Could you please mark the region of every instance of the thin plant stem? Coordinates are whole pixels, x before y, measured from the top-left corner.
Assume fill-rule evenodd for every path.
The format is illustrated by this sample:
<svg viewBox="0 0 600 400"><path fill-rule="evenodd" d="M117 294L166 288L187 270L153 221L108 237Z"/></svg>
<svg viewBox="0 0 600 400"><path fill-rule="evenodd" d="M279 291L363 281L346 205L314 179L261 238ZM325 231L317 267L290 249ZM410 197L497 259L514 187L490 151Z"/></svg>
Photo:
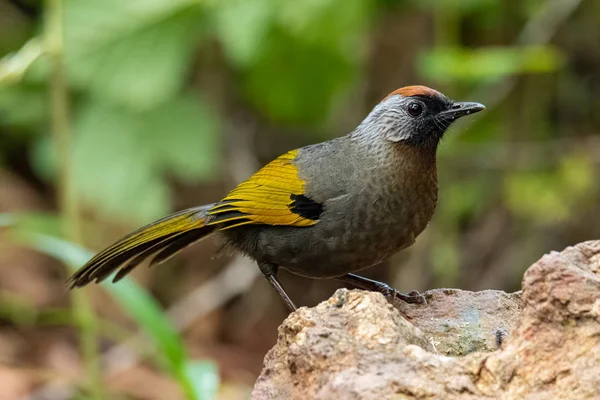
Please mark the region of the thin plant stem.
<svg viewBox="0 0 600 400"><path fill-rule="evenodd" d="M73 185L72 172L72 159L69 110L69 97L64 60L64 5L63 0L46 0L45 39L47 52L51 60L52 68L49 85L50 99L50 123L59 166L58 196L61 213L67 239L76 243L81 242L80 215L78 201ZM92 310L89 297L82 291L72 291L72 297L74 317L80 330L80 342L91 399L103 399L102 382L97 345L97 320Z"/></svg>

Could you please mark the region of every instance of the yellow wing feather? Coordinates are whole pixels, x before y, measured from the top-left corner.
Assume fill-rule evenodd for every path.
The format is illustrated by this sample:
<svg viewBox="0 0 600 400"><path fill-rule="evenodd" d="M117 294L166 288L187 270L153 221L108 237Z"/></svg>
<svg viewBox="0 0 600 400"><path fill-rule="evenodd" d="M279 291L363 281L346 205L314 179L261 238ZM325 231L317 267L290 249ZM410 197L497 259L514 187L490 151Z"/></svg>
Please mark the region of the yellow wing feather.
<svg viewBox="0 0 600 400"><path fill-rule="evenodd" d="M69 287L83 286L94 280L101 281L117 270L114 281L119 280L145 259L152 258L151 265L161 263L188 245L199 240L208 235L215 229L227 229L248 224L282 225L304 227L316 224L323 206L304 195L305 183L298 175L298 168L291 162L297 157L297 150L287 153L268 164L246 181L233 190L220 202L212 206L201 206L179 212L143 227L118 241L95 256L70 278Z"/></svg>
<svg viewBox="0 0 600 400"><path fill-rule="evenodd" d="M285 225L302 227L316 224L318 220L303 217L292 210L293 202L293 195L299 196L304 194L305 182L298 175L298 168L291 162L297 157L297 150L293 150L281 156L268 164L247 180L234 189L220 202L209 210L208 214L218 217L207 225L226 223L225 229L247 224Z"/></svg>

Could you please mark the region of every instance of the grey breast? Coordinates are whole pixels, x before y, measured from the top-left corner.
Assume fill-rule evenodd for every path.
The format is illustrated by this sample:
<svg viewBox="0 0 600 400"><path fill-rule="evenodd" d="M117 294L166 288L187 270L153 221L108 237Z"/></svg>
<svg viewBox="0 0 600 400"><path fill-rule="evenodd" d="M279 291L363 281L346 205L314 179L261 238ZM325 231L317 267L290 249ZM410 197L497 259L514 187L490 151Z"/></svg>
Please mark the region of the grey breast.
<svg viewBox="0 0 600 400"><path fill-rule="evenodd" d="M317 224L306 228L259 225L248 225L226 232L230 240L237 248L258 261L271 262L300 275L316 278L334 277L369 267L380 262L399 250L412 244L415 238L424 228L433 212L418 212L414 209L421 201L416 197L423 197L414 190L415 183L400 172L403 168L387 148L373 148L373 146L388 146L392 143L368 143L368 148L346 136L330 141L301 148L295 161L301 178L306 182L305 189L306 196L324 205L324 210ZM421 182L419 191L431 192L431 185Z"/></svg>
<svg viewBox="0 0 600 400"><path fill-rule="evenodd" d="M314 277L332 277L367 268L382 261L401 249L411 245L417 236L425 227L433 213L437 183L428 178L421 179L404 176L402 162L413 163L411 159L401 160L393 152L394 143L373 141L368 143L358 143L347 136L333 141L301 149L296 162L299 167L300 177L306 181L306 196L325 205L324 211L317 225L304 229L290 229L285 235L286 244L278 240L277 258L280 265L298 274Z"/></svg>

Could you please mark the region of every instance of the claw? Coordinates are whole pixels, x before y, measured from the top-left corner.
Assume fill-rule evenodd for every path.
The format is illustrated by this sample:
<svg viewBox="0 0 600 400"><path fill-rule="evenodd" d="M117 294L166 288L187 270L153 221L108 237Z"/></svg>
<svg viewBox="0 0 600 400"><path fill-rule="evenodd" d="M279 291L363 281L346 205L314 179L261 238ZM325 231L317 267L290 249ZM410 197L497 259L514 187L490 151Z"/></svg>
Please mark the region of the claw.
<svg viewBox="0 0 600 400"><path fill-rule="evenodd" d="M389 300L397 298L407 303L414 304L422 304L427 305L427 302L424 296L417 291L412 291L407 294L402 293L395 289L384 283L382 283L376 288Z"/></svg>
<svg viewBox="0 0 600 400"><path fill-rule="evenodd" d="M424 296L417 291L412 291L408 294L404 294L386 284L386 283L366 278L353 274L347 274L336 278L337 279L343 282L348 283L364 290L376 291L381 293L390 301L395 299L399 299L407 303L428 305Z"/></svg>
<svg viewBox="0 0 600 400"><path fill-rule="evenodd" d="M427 301L424 295L415 290L409 292L407 296L412 300L408 301L410 303L420 304L427 305Z"/></svg>

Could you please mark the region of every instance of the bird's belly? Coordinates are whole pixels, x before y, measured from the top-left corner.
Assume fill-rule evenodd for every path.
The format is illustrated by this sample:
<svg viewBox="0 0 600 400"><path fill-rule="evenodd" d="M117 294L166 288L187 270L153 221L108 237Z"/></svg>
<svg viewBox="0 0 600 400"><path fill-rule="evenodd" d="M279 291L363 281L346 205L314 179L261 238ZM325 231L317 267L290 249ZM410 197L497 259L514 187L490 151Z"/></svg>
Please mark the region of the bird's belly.
<svg viewBox="0 0 600 400"><path fill-rule="evenodd" d="M404 208L390 209L387 218L374 218L374 213L359 207L355 215L341 214L339 218L329 217L310 227L288 227L284 226L248 225L225 231L229 241L233 246L257 261L273 263L296 274L313 278L330 278L358 271L380 263L395 253L413 244L415 239L426 226L433 213L433 206L430 211L421 207L418 212Z"/></svg>
<svg viewBox="0 0 600 400"><path fill-rule="evenodd" d="M330 236L314 236L309 240L303 235L294 241L295 245L279 249L273 261L282 267L294 273L304 276L315 278L325 278L334 277L361 270L379 263L403 248L407 247L414 242L414 235L403 233L399 235L387 236L380 234L369 234Z"/></svg>
<svg viewBox="0 0 600 400"><path fill-rule="evenodd" d="M397 224L392 219L384 223L376 225L372 224L368 227L360 227L355 219L352 224L344 224L340 226L301 228L288 228L283 232L261 231L260 237L261 249L268 249L267 253L271 257L268 261L276 264L296 274L313 278L330 278L358 271L378 264L400 250L413 244L416 236L420 233L422 229L415 231L412 226ZM282 234L285 239L281 240Z"/></svg>

